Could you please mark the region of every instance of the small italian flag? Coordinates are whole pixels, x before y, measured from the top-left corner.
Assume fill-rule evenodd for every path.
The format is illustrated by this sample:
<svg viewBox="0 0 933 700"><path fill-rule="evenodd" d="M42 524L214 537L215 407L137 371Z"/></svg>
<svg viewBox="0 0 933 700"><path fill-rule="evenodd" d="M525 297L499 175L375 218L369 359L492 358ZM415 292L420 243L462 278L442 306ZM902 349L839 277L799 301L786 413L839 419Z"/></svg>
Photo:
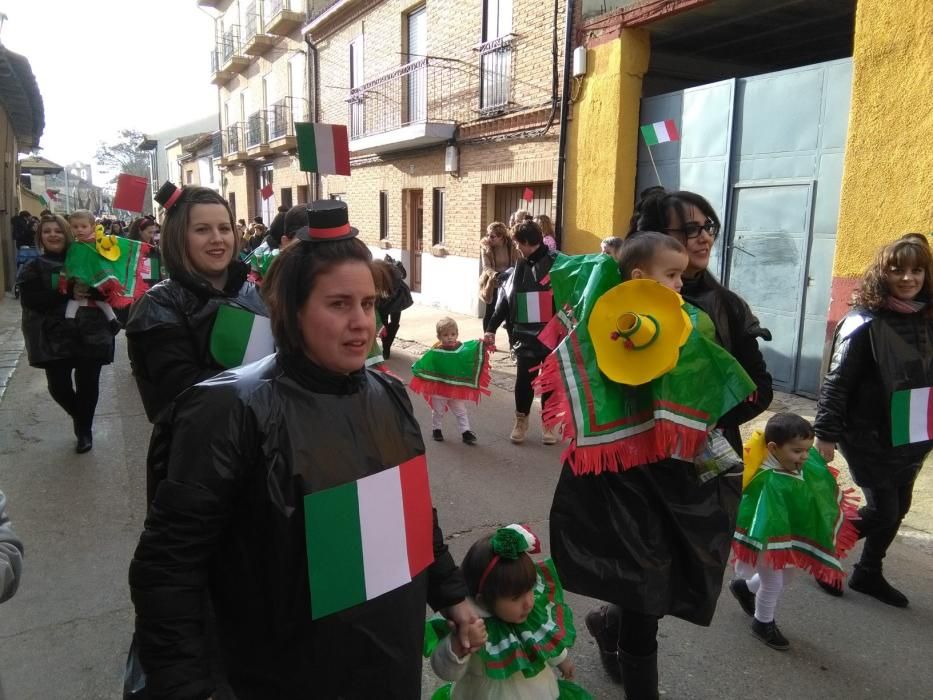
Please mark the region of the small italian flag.
<svg viewBox="0 0 933 700"><path fill-rule="evenodd" d="M933 388L927 387L914 389L895 391L892 396L891 403L891 424L892 446L899 446L933 440Z"/></svg>
<svg viewBox="0 0 933 700"><path fill-rule="evenodd" d="M210 340L210 353L222 367L229 369L253 362L273 353L275 349L270 319L237 307L221 304L216 314Z"/></svg>
<svg viewBox="0 0 933 700"><path fill-rule="evenodd" d="M539 291L541 292L517 293L517 300L516 321L520 323L547 323L554 315L553 295L552 291Z"/></svg>
<svg viewBox="0 0 933 700"><path fill-rule="evenodd" d="M647 145L650 146L680 140L680 136L675 123L672 119L640 126L640 129Z"/></svg>
<svg viewBox="0 0 933 700"><path fill-rule="evenodd" d="M373 599L406 584L433 562L433 518L426 460L423 454L399 465L349 483L303 496L312 619L318 619Z"/></svg>
<svg viewBox="0 0 933 700"><path fill-rule="evenodd" d="M295 128L300 171L350 176L349 147L347 129L345 125L320 124L303 122L295 122Z"/></svg>

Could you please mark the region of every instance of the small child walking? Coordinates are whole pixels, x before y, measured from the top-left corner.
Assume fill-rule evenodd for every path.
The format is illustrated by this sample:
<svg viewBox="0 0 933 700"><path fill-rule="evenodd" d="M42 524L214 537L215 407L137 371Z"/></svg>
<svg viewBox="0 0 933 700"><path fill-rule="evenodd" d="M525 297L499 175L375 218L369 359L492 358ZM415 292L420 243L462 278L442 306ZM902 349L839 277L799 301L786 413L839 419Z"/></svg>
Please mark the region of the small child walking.
<svg viewBox="0 0 933 700"><path fill-rule="evenodd" d="M785 651L791 646L775 623L775 612L782 592L789 580L793 568L807 570L821 581L837 585L844 576L841 560L856 542L857 534L849 519L855 515L855 506L848 492L841 492L836 482L836 475L813 447L815 430L806 419L791 413L777 413L767 422L764 432L756 432L745 446L745 467L742 496L733 543L736 578L729 585L730 590L744 611L753 618L751 632L772 649Z"/></svg>
<svg viewBox="0 0 933 700"><path fill-rule="evenodd" d="M459 342L459 330L456 321L448 316L437 321L436 328L438 341L412 366L413 379L410 385L412 390L423 395L432 408L432 436L435 441L444 441L442 426L445 413L449 410L454 414L463 442L472 446L478 440L469 423L468 402L478 402L481 394L489 394L488 386L490 381L487 350L481 340Z"/></svg>
<svg viewBox="0 0 933 700"><path fill-rule="evenodd" d="M429 621L426 631L426 655L430 654L432 668L437 676L454 683L435 692L431 700L556 700L585 700L592 697L573 682L576 667L568 655L576 636L570 608L563 603L563 591L551 560L535 563L529 555L541 551L537 537L524 526L512 524L474 543L463 560L462 569L473 604L485 626L485 633L471 629L470 642L476 642L476 652L462 648L454 635L448 635L446 622L438 618ZM555 669L563 676L559 681Z"/></svg>

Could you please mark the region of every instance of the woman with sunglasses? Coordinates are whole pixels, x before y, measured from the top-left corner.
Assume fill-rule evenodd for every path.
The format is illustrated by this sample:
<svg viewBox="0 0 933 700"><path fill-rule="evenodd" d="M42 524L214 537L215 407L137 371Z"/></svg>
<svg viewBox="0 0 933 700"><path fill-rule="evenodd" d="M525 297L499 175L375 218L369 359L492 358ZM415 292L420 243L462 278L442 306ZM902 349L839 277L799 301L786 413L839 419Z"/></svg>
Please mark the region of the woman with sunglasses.
<svg viewBox="0 0 933 700"><path fill-rule="evenodd" d="M489 224L485 235L481 240L481 258L482 268L479 283L479 295L485 306L483 322L485 328L495 309L499 289L505 276L505 272L514 266L517 255L505 224L497 221ZM511 341L511 328L507 329Z"/></svg>
<svg viewBox="0 0 933 700"><path fill-rule="evenodd" d="M597 642L605 670L624 686L627 698L658 698L657 645L658 621L668 614L705 627L711 623L721 586L741 491L741 468L724 471L719 477L701 482L692 471L677 470L677 459L667 468L653 464L651 469L636 468L610 475L600 475L599 496L618 510L618 522L638 522L637 535L623 538L633 546L629 551L606 546L604 559L615 570L602 572L619 580L617 599L586 615L586 626ZM734 356L758 387L751 397L728 412L717 427L736 452L735 461L738 465L742 449L739 426L767 409L773 396L771 379L758 346L758 338L771 339L743 299L721 285L708 270L711 249L720 231L720 221L706 198L691 192L667 192L657 187L645 192L632 219L629 238L647 231L662 232L680 241L688 255L681 296L711 317L719 343ZM566 479L562 477L551 513L551 551L591 535L574 515L576 507L592 496L594 478ZM572 559L560 572L566 589L585 594L591 564L584 563L576 567Z"/></svg>

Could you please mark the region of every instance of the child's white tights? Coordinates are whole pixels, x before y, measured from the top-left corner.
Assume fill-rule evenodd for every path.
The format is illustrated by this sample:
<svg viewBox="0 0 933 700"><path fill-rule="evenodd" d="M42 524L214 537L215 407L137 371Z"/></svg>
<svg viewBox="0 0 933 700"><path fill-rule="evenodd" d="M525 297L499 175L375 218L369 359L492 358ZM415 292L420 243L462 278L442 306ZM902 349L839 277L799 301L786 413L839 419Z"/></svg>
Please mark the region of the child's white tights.
<svg viewBox="0 0 933 700"><path fill-rule="evenodd" d="M448 408L455 415L458 425L460 434L470 430L470 425L466 400L452 399L448 399L443 397L435 396L431 398L432 414L432 429L441 429L444 415Z"/></svg>
<svg viewBox="0 0 933 700"><path fill-rule="evenodd" d="M790 578L791 569L774 569L766 564L760 562L756 567L737 560L735 569L738 576L746 581L749 591L755 594L755 617L759 622L773 622L776 608L781 592Z"/></svg>

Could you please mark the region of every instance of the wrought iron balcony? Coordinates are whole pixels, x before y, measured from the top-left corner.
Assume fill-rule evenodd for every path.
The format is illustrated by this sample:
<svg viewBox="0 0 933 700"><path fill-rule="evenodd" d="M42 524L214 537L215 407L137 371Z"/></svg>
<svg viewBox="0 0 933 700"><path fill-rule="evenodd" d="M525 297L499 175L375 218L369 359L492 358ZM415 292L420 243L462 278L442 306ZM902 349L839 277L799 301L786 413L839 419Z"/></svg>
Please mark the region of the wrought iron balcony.
<svg viewBox="0 0 933 700"><path fill-rule="evenodd" d="M480 63L480 112L486 114L504 111L510 104L512 95L513 47L513 35L510 34L481 44L478 48Z"/></svg>
<svg viewBox="0 0 933 700"><path fill-rule="evenodd" d="M259 155L263 151L268 152L268 114L267 110L259 110L249 115L246 125L246 145L251 155Z"/></svg>
<svg viewBox="0 0 933 700"><path fill-rule="evenodd" d="M223 85L249 65L250 60L247 56L243 55L239 37L239 25L233 25L222 35L218 37L216 48L211 54L212 78L211 82L216 85Z"/></svg>
<svg viewBox="0 0 933 700"><path fill-rule="evenodd" d="M295 135L294 122L307 120L307 102L304 98L287 96L274 103L268 111L268 129L270 146L275 150L287 150L295 147Z"/></svg>
<svg viewBox="0 0 933 700"><path fill-rule="evenodd" d="M266 0L266 22L265 31L270 34L281 36L285 36L301 27L305 20L305 12L292 9L298 0Z"/></svg>
<svg viewBox="0 0 933 700"><path fill-rule="evenodd" d="M222 132L223 138L223 154L225 162L233 162L245 158L246 152L243 124L242 121L228 125Z"/></svg>
<svg viewBox="0 0 933 700"><path fill-rule="evenodd" d="M347 101L351 153L378 153L446 142L452 137L457 124L475 117L477 83L476 70L458 60L426 57L409 63L351 90Z"/></svg>
<svg viewBox="0 0 933 700"><path fill-rule="evenodd" d="M246 7L243 40L244 52L251 56L260 56L267 52L278 41L275 36L265 33L261 9L261 3L251 2Z"/></svg>

